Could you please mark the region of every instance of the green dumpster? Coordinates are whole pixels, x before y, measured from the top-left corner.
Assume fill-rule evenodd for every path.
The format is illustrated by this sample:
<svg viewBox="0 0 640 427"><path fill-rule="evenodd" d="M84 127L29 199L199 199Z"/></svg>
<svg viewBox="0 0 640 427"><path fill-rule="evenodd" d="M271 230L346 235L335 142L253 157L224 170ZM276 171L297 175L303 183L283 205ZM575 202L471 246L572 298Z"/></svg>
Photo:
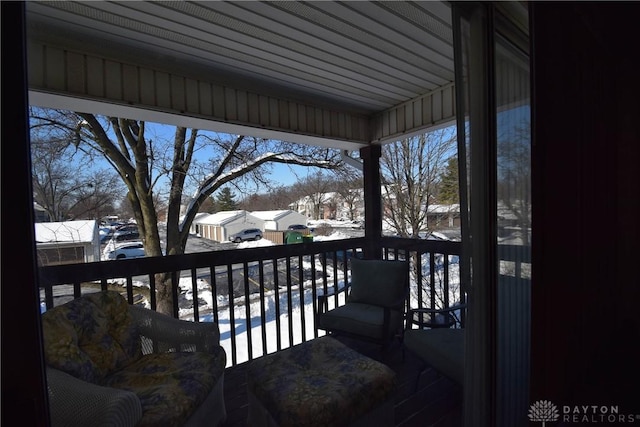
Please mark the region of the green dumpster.
<svg viewBox="0 0 640 427"><path fill-rule="evenodd" d="M302 233L294 231L290 231L286 233L285 238L285 244L303 243L303 237Z"/></svg>

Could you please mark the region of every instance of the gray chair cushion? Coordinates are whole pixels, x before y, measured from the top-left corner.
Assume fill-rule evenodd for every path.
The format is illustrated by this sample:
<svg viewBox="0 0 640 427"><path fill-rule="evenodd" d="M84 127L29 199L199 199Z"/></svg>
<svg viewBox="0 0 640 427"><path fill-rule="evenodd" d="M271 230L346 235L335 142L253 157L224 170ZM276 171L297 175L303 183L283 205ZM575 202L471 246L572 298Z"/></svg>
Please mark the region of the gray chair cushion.
<svg viewBox="0 0 640 427"><path fill-rule="evenodd" d="M364 260L353 258L351 261L351 289L348 301L350 303L359 303L390 307L401 311L406 296L406 292L408 285L408 263L404 261L374 260Z"/></svg>
<svg viewBox="0 0 640 427"><path fill-rule="evenodd" d="M460 329L439 328L437 329L410 329L405 331L404 336L404 345L423 360L434 368L453 380L462 385L464 380L464 329Z"/></svg>
<svg viewBox="0 0 640 427"><path fill-rule="evenodd" d="M387 339L393 335L402 321L402 313L397 311L391 311L390 315L389 330L383 331L384 308L375 305L356 303L350 303L343 306L338 307L325 313L318 318L318 327L329 330L336 330L356 335L367 337L378 340Z"/></svg>

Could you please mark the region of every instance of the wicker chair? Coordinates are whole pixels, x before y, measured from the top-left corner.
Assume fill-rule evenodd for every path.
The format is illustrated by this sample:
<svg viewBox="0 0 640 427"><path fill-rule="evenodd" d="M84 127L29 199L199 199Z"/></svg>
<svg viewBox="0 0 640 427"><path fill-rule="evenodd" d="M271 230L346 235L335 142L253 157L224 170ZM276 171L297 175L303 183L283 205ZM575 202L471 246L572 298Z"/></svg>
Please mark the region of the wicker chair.
<svg viewBox="0 0 640 427"><path fill-rule="evenodd" d="M214 426L222 424L226 419L223 391L223 383L226 355L219 343L219 330L217 324L183 321L140 307L129 305L119 293L114 291L104 291L84 296L47 311L42 316L43 330L51 420L53 426Z"/></svg>

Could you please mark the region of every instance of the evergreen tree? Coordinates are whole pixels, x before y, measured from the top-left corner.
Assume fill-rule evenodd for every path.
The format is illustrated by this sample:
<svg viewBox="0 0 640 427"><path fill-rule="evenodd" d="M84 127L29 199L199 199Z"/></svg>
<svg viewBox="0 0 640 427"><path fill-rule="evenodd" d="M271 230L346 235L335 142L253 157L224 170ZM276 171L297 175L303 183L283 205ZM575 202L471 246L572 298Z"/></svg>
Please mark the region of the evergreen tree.
<svg viewBox="0 0 640 427"><path fill-rule="evenodd" d="M200 206L198 210L198 212L202 212L209 213L211 214L216 212L218 210L216 200L212 197L207 197Z"/></svg>
<svg viewBox="0 0 640 427"><path fill-rule="evenodd" d="M216 204L219 211L224 211L237 210L239 206L238 202L234 201L236 196L228 187L223 187L216 197Z"/></svg>
<svg viewBox="0 0 640 427"><path fill-rule="evenodd" d="M439 202L443 204L454 204L459 203L459 192L458 169L458 163L457 156L453 156L448 159L448 163L446 168L442 175L439 194Z"/></svg>

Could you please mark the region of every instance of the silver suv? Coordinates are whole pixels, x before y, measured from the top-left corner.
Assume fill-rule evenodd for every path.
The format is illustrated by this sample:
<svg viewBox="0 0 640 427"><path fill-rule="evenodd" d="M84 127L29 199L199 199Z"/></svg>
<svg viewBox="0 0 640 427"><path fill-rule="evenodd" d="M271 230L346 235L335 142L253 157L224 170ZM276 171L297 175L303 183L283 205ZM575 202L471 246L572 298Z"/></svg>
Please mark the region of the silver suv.
<svg viewBox="0 0 640 427"><path fill-rule="evenodd" d="M233 234L228 237L231 242L239 243L243 241L254 240L258 240L262 238L262 230L254 228L245 229L237 233Z"/></svg>

